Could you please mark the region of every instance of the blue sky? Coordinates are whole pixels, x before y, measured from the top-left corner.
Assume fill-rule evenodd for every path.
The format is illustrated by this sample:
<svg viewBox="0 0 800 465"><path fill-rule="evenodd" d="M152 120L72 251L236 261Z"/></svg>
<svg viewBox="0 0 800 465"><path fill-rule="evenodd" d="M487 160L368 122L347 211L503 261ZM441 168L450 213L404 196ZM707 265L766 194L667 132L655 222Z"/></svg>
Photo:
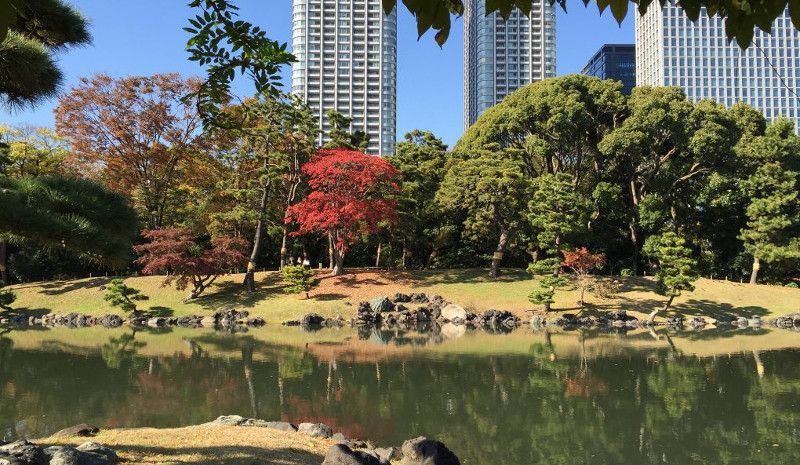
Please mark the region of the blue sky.
<svg viewBox="0 0 800 465"><path fill-rule="evenodd" d="M140 75L177 71L187 76L200 74L202 70L186 60L185 43L188 35L181 29L191 11L183 0L71 0L91 22L93 45L69 51L59 56L60 64L66 74L65 89L69 89L81 77L103 72L113 76ZM429 33L417 42L414 19L406 9L400 6L398 42L398 137L415 128L431 130L449 144L454 144L463 132L463 22L457 19L448 42L440 50ZM568 14L557 8L557 74L577 73L603 43L632 43L634 34L632 15L619 27L608 11L601 16L593 4L587 9L580 0L568 0ZM285 42L290 42L291 26L291 0L237 0L244 18L266 29L270 37ZM53 126L52 111L56 103L54 99L32 110L12 113L2 110L1 122L18 125Z"/></svg>

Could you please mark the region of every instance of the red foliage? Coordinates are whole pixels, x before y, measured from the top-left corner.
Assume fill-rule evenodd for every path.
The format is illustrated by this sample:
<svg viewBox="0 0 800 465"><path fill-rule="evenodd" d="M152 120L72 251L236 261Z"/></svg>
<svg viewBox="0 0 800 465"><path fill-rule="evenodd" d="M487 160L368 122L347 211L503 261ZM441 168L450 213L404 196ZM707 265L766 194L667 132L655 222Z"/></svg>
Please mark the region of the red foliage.
<svg viewBox="0 0 800 465"><path fill-rule="evenodd" d="M307 177L311 192L305 199L288 209L285 221L298 223L299 228L294 235L313 234L328 234L333 238L339 253L344 254L349 245L361 235L374 233L383 222L392 223L396 221L396 201L392 198L399 189L397 170L386 160L356 151L343 149L322 149L302 168L303 174Z"/></svg>
<svg viewBox="0 0 800 465"><path fill-rule="evenodd" d="M573 270L576 274L583 275L589 274L590 271L596 268L602 267L605 263L605 254L592 254L587 248L583 247L574 251L563 251L564 259L562 266Z"/></svg>
<svg viewBox="0 0 800 465"><path fill-rule="evenodd" d="M212 239L210 248L204 248L197 243L190 229L173 228L169 229L143 230L141 235L150 242L134 247L135 252L141 256L134 262L142 267L142 274L170 273L165 277L164 285L168 285L175 281L176 289L183 290L191 283L193 287L192 293L189 298L197 297L204 290L220 275L233 271L235 268L243 266L247 260L246 253L249 244L243 238L223 236Z"/></svg>

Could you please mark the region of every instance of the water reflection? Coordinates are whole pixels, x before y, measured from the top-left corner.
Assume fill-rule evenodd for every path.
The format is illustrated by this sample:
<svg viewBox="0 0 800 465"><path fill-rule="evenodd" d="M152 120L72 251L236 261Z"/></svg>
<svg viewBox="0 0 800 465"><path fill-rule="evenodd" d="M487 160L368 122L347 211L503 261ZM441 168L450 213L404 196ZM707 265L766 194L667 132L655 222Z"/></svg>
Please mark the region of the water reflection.
<svg viewBox="0 0 800 465"><path fill-rule="evenodd" d="M391 445L420 434L440 438L468 464L723 464L798 464L800 424L800 351L792 349L756 351L701 357L682 353L679 341L639 347L628 342L655 341L651 334L611 335L582 330L571 334L529 333L473 338L471 333L448 334L453 328L441 328L435 333L374 328L357 333L353 341L283 345L248 336L193 332L167 344L174 335L148 336L128 330L108 337L92 349L54 340L34 347L19 347L13 334L0 338L0 427L5 438L40 436L82 421L107 427L172 426L201 423L222 414L238 414L268 419L324 422L352 436ZM483 344L486 354L447 352L453 344ZM504 353L499 349L512 340L525 345L522 353Z"/></svg>

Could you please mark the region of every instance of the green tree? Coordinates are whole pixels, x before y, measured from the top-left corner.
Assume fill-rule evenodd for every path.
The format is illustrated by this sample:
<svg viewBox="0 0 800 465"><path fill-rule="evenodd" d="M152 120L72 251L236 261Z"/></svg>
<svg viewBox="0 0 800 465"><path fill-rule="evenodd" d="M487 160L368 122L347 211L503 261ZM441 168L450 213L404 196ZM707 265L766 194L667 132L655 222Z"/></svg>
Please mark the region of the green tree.
<svg viewBox="0 0 800 465"><path fill-rule="evenodd" d="M576 191L573 177L566 173L562 173L542 175L534 181L534 189L532 197L528 205L528 217L531 223L538 232L537 236L538 246L542 249L550 252L553 257L562 257L562 242L572 235L585 230L591 206L586 198ZM553 272L557 274L561 259Z"/></svg>
<svg viewBox="0 0 800 465"><path fill-rule="evenodd" d="M124 312L133 313L137 312L136 302L145 300L149 297L141 293L141 291L132 287L125 285L123 279L113 279L106 287L106 291L104 296L104 300L110 303L112 306L121 308Z"/></svg>
<svg viewBox="0 0 800 465"><path fill-rule="evenodd" d="M746 226L740 234L748 253L752 255L753 261L750 283L754 285L757 281L762 262L770 264L781 261L800 258L800 198L798 198L798 173L784 170L778 163L767 163L759 168L746 182L744 186L751 199L746 211L748 220Z"/></svg>
<svg viewBox="0 0 800 465"><path fill-rule="evenodd" d="M342 148L366 152L370 141L369 135L362 130L356 130L351 132L352 119L334 110L329 110L325 115L329 122L331 128L328 134L329 141L322 147L330 149Z"/></svg>
<svg viewBox="0 0 800 465"><path fill-rule="evenodd" d="M56 53L69 47L88 44L91 40L87 22L79 12L62 0L0 0L0 98L6 106L16 108L35 105L47 98L54 96L63 80L63 73L59 67Z"/></svg>
<svg viewBox="0 0 800 465"><path fill-rule="evenodd" d="M413 263L420 263L425 266L430 266L430 258L435 252L439 244L444 224L444 213L434 200L437 192L446 172L447 146L431 132L415 130L405 134L405 140L397 144L396 154L387 158L401 175L402 186L398 202L398 213L399 219L396 235L402 244L402 263L404 268L408 268Z"/></svg>
<svg viewBox="0 0 800 465"><path fill-rule="evenodd" d="M26 176L34 177L44 175L64 175L69 171L65 165L66 160L69 154L68 142L48 128L16 128L0 125L0 175L7 175L16 178Z"/></svg>
<svg viewBox="0 0 800 465"><path fill-rule="evenodd" d="M648 316L651 323L660 311L666 312L671 306L675 298L681 295L683 291L694 291L694 284L698 278L697 269L697 262L692 256L691 250L687 247L685 239L674 232L667 232L659 236L651 236L646 243L644 250L645 254L657 261L658 267L656 275L658 293L669 297L662 309L656 309Z"/></svg>
<svg viewBox="0 0 800 465"><path fill-rule="evenodd" d="M493 233L498 235L497 245L491 261L490 277L497 277L510 240L524 218L524 203L529 191L529 183L525 180L521 163L499 153L486 150L476 152L473 157L455 163L448 171L436 196L437 203L447 210L463 210L466 214L465 228L469 234L484 236Z"/></svg>
<svg viewBox="0 0 800 465"><path fill-rule="evenodd" d="M283 290L288 293L304 293L308 300L310 291L319 284L319 280L315 278L315 274L313 270L302 266L284 266L281 271L283 279L289 284Z"/></svg>
<svg viewBox="0 0 800 465"><path fill-rule="evenodd" d="M763 262L770 264L800 257L800 199L797 191L800 186L800 138L794 134L794 123L786 119L778 119L768 126L764 135L753 138L740 146L739 159L753 173L740 184L747 201L746 212L746 223L741 230L740 238L744 243L745 250L753 258L750 283L756 283Z"/></svg>
<svg viewBox="0 0 800 465"><path fill-rule="evenodd" d="M558 273L560 260L553 258L551 259L545 259L531 264L528 268L528 272L534 275L546 275L539 278L537 283L538 287L534 289L528 297L530 302L537 305L542 305L545 312L550 312L552 305L555 301L554 297L557 289L566 286L569 281ZM557 271L553 273L554 268Z"/></svg>

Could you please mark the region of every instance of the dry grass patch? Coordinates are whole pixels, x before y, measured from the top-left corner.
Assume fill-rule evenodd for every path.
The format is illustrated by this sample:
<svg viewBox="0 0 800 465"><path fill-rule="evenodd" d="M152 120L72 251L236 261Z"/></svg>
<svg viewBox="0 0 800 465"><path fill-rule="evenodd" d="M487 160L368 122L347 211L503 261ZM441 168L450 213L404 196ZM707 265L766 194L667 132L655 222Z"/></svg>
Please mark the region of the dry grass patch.
<svg viewBox="0 0 800 465"><path fill-rule="evenodd" d="M48 445L78 445L89 440L111 447L127 464L176 464L189 465L193 464L246 465L266 464L285 465L318 465L323 461L325 452L334 443L329 440L323 440L296 433L288 433L266 428L244 427L193 426L173 429L162 429L146 428L103 430L95 438L47 438L33 442Z"/></svg>

